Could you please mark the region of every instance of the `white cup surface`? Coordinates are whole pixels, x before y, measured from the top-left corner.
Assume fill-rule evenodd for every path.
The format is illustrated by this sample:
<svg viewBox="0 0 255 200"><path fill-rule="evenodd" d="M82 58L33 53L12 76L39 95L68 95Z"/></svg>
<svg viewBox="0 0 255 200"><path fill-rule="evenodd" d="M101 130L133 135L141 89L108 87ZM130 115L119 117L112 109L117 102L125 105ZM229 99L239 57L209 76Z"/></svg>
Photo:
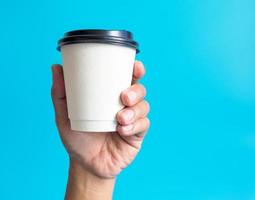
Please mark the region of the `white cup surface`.
<svg viewBox="0 0 255 200"><path fill-rule="evenodd" d="M116 121L116 113L123 108L120 97L121 92L128 88L131 84L132 79L133 67L135 59L136 51L134 48L118 45L102 43L79 43L75 44L70 44L62 46L61 49L63 64L66 93L68 110L68 115L71 122L71 130L90 132L107 132L116 131L117 122Z"/></svg>

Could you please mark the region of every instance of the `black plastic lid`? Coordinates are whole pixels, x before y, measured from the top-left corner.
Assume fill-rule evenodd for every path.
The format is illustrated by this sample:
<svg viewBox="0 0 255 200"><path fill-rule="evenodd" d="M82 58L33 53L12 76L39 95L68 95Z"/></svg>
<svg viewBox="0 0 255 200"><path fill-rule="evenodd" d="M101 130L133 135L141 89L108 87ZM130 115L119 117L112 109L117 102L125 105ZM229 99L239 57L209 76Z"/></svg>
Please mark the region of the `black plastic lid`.
<svg viewBox="0 0 255 200"><path fill-rule="evenodd" d="M57 50L59 50L60 51L62 46L64 45L78 43L87 43L91 42L100 43L106 43L125 46L130 47L136 49L137 54L138 53L140 52L138 43L137 42L133 40L133 36L131 32L130 31L122 30L113 30L93 29L85 29L83 30L76 30L65 33L63 38L58 41L58 45Z"/></svg>

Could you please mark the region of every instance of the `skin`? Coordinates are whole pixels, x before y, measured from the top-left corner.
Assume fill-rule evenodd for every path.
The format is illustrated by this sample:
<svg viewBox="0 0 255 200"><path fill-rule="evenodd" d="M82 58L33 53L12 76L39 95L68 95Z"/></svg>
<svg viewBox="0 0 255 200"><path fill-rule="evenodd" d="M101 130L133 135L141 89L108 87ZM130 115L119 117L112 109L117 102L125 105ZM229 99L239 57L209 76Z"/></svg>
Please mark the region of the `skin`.
<svg viewBox="0 0 255 200"><path fill-rule="evenodd" d="M116 116L118 123L117 132L98 133L80 132L80 134L70 129L70 122L68 118L63 71L62 66L57 64L52 66L53 83L51 93L55 111L55 119L59 134L64 145L69 155L70 161L69 175L68 180L65 198L67 200L85 200L89 199L98 200L96 199L105 200L112 199L112 193L114 188L116 176L133 161L140 149L145 136L149 128L150 122L147 116L149 112L149 103L143 99L146 94L146 90L144 86L137 82L145 75L145 68L141 61L136 61L134 65L132 85L121 93L121 97L122 103L126 106L122 110L118 112Z"/></svg>

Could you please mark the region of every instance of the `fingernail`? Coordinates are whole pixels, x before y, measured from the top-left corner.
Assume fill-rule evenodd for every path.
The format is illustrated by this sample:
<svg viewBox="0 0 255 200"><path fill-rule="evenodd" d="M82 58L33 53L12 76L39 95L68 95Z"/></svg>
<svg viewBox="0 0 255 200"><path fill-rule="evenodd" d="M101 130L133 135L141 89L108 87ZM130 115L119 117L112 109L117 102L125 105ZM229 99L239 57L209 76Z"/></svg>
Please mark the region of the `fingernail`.
<svg viewBox="0 0 255 200"><path fill-rule="evenodd" d="M131 121L134 116L134 111L130 109L126 109L128 110L124 110L122 114L123 117L125 122L127 123L127 122Z"/></svg>
<svg viewBox="0 0 255 200"><path fill-rule="evenodd" d="M133 102L134 102L137 96L137 94L133 91L129 91L128 93L127 91L127 96L130 101Z"/></svg>
<svg viewBox="0 0 255 200"><path fill-rule="evenodd" d="M131 123L130 125L124 126L122 128L124 132L128 132L128 131L132 130L133 126Z"/></svg>
<svg viewBox="0 0 255 200"><path fill-rule="evenodd" d="M52 65L52 71L55 75L56 72L56 74L60 74L62 70L56 65Z"/></svg>

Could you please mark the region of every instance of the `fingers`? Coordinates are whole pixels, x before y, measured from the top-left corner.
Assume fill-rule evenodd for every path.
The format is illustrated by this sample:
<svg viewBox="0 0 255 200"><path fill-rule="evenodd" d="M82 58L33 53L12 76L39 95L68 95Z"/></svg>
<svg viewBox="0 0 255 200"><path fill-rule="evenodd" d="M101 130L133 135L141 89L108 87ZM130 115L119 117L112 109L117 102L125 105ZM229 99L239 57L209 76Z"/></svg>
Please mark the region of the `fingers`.
<svg viewBox="0 0 255 200"><path fill-rule="evenodd" d="M140 102L139 103L132 107L128 107L122 110L117 113L117 120L119 124L124 125L128 125L133 123L137 120L141 118L142 118L146 117L149 112L150 108L150 107L147 101L144 100Z"/></svg>
<svg viewBox="0 0 255 200"><path fill-rule="evenodd" d="M56 65L52 65L52 73L53 83L52 87L54 98L58 99L62 99L65 98L65 91L63 75L63 70L61 66L62 65L54 64Z"/></svg>
<svg viewBox="0 0 255 200"><path fill-rule="evenodd" d="M150 108L149 103L143 99L146 95L146 91L145 87L141 84L136 82L145 74L145 70L144 66L140 61L136 61L134 66L133 75L132 85L127 89L121 93L121 98L122 102L126 107L126 108L118 112L117 116L117 120L119 124L117 128L118 133L123 137L126 141L134 146L139 147L141 144L141 142L150 125L150 121L146 116L148 115ZM140 138L138 142L137 138Z"/></svg>
<svg viewBox="0 0 255 200"><path fill-rule="evenodd" d="M132 106L136 104L142 100L146 95L146 91L145 87L141 84L135 83L137 84L134 84L127 89L121 93L121 97L122 103L126 106Z"/></svg>
<svg viewBox="0 0 255 200"><path fill-rule="evenodd" d="M66 101L64 79L62 66L56 64L52 66L52 75L53 83L51 91L52 99L55 111L56 119L57 123L65 123L68 121L67 108Z"/></svg>
<svg viewBox="0 0 255 200"><path fill-rule="evenodd" d="M132 84L136 83L139 79L143 77L146 71L145 72L145 68L142 62L140 61L135 61L134 65L133 74Z"/></svg>
<svg viewBox="0 0 255 200"><path fill-rule="evenodd" d="M142 137L146 131L149 127L150 126L150 122L148 118L142 118L136 121L132 124L127 125L123 126L119 125L117 128L118 133L123 136L130 136L138 134L142 134Z"/></svg>

